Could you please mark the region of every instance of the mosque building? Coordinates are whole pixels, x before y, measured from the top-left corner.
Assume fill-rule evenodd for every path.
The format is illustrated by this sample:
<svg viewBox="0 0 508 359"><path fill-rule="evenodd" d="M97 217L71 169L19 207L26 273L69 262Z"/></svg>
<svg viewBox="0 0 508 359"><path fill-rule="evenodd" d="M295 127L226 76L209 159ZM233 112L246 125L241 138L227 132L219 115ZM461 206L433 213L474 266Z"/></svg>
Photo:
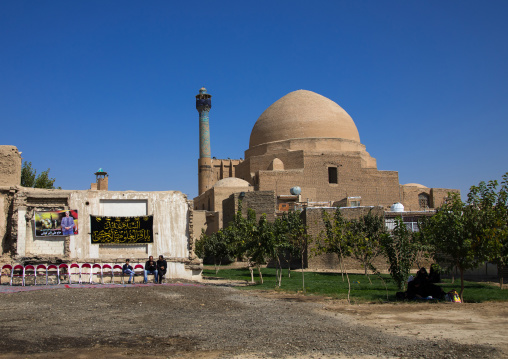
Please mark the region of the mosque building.
<svg viewBox="0 0 508 359"><path fill-rule="evenodd" d="M213 231L223 227L231 216L225 213L233 211L229 202L239 198L250 199L249 207L263 210L270 218L292 206L367 207L372 206L381 207L388 213L397 202L396 209L400 211L401 204L406 212L432 211L441 205L450 192L459 192L455 189L431 188L415 183L399 184L398 172L378 170L376 160L366 150L366 146L361 143L359 133L354 121L346 111L333 101L312 91L300 90L289 93L275 102L262 113L254 124L250 137L249 147L245 152L245 159L216 159L211 157L209 133L209 114L211 107L211 95L202 87L195 99L200 118L199 194L194 200L194 211L205 210L207 226ZM266 200L267 196L272 198L270 204ZM259 201L264 202L260 209Z"/></svg>

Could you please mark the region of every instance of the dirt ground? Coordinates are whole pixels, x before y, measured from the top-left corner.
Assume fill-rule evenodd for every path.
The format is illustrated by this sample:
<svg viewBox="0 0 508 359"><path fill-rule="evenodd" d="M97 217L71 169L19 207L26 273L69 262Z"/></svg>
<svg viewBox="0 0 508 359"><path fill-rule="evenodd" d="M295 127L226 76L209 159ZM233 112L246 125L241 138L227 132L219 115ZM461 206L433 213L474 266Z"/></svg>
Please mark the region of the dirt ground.
<svg viewBox="0 0 508 359"><path fill-rule="evenodd" d="M85 358L108 357L149 358L154 357L183 358L413 358L508 358L508 303L459 304L449 303L405 303L353 305L317 296L289 295L274 292L244 291L232 288L231 283L214 281L202 284L175 282L162 285L146 285L82 288L74 286L14 293L0 293L0 358Z"/></svg>

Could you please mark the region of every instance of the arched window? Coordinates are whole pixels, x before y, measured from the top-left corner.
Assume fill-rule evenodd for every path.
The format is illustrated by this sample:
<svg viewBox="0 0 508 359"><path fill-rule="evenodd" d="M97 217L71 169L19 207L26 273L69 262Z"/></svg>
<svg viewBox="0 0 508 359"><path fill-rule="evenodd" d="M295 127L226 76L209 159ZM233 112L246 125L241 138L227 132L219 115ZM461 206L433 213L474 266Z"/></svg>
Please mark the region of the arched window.
<svg viewBox="0 0 508 359"><path fill-rule="evenodd" d="M430 207L429 204L429 195L425 193L420 193L418 196L419 204L420 208L424 209Z"/></svg>

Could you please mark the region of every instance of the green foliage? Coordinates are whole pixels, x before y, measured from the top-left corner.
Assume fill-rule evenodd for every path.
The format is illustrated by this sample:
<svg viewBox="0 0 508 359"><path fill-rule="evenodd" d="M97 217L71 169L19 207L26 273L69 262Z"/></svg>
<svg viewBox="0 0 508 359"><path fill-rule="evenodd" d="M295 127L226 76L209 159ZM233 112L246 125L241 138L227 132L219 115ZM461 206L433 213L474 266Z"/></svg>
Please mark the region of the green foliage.
<svg viewBox="0 0 508 359"><path fill-rule="evenodd" d="M373 215L370 210L367 214L357 219L354 219L347 222L347 237L351 254L351 256L361 263L365 271L366 276L369 268L374 272L378 271L373 264L373 261L382 251L380 240L386 231L383 217Z"/></svg>
<svg viewBox="0 0 508 359"><path fill-rule="evenodd" d="M337 254L341 268L341 272L343 272L343 262L345 258L351 255L351 250L346 230L347 221L343 217L339 209L337 209L333 215L333 216L323 210L322 216L325 228L324 233L321 233L318 239L317 244L314 250L315 254L328 253Z"/></svg>
<svg viewBox="0 0 508 359"><path fill-rule="evenodd" d="M412 232L407 227L404 223L401 217L397 217L395 223L395 227L391 234L385 234L381 236L381 243L389 264L389 271L392 278L396 284L399 290L405 290L406 281L409 276L410 271L416 260L419 244Z"/></svg>
<svg viewBox="0 0 508 359"><path fill-rule="evenodd" d="M464 287L464 270L475 268L487 259L486 246L485 237L477 235L480 233L478 220L482 215L476 207L463 202L458 194L450 194L449 200L437 211L435 215L420 228L422 234L434 248L436 261L446 270L451 271L455 266L459 269L461 280L461 284L460 297L462 298Z"/></svg>
<svg viewBox="0 0 508 359"><path fill-rule="evenodd" d="M50 169L49 168L45 171L41 172L38 176L36 170L32 168L31 162L24 161L21 172L21 186L26 187L39 188L52 189L56 188L54 186L55 178L49 178L49 173Z"/></svg>
<svg viewBox="0 0 508 359"><path fill-rule="evenodd" d="M195 251L197 256L201 258L207 258L213 260L217 273L222 262L231 262L232 258L234 258L234 245L230 241L230 236L223 231L219 231L208 236L203 231L200 238L196 243Z"/></svg>
<svg viewBox="0 0 508 359"><path fill-rule="evenodd" d="M351 257L360 262L364 268L366 274L369 269L376 273L373 261L381 252L381 247L380 242L381 238L386 231L383 218L379 216L373 215L371 211L357 219L347 220L343 217L338 208L332 216L323 210L323 219L325 227L325 231L321 235L317 247L317 253L333 253L337 254L341 263L341 271L344 258Z"/></svg>
<svg viewBox="0 0 508 359"><path fill-rule="evenodd" d="M477 241L482 243L483 254L491 262L501 265L508 265L508 172L503 175L503 178L500 188L498 190L498 182L494 180L487 183L482 181L478 186L472 186L468 195L468 205L472 207L473 222L475 223L473 235Z"/></svg>

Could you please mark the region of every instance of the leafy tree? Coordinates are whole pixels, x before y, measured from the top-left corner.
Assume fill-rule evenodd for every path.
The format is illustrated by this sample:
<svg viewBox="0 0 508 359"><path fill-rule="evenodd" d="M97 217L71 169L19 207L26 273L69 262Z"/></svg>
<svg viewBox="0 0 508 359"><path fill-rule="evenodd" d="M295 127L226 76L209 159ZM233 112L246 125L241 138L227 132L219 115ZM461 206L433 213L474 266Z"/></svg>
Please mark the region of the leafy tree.
<svg viewBox="0 0 508 359"><path fill-rule="evenodd" d="M44 171L37 175L37 170L33 169L31 162L24 161L21 172L21 186L26 187L38 188L55 189L54 185L55 179L53 178L49 178L49 173L50 169L49 168L45 171Z"/></svg>
<svg viewBox="0 0 508 359"><path fill-rule="evenodd" d="M373 260L381 254L382 250L380 243L381 236L386 232L384 220L381 216L373 215L370 210L366 215L360 217L346 222L348 242L351 252L351 256L361 263L364 268L366 277L368 274L368 269L369 269L376 273L376 269L373 264Z"/></svg>
<svg viewBox="0 0 508 359"><path fill-rule="evenodd" d="M257 265L262 282L262 277L259 260L255 246L255 242L257 231L256 214L254 210L250 209L247 210L247 216L243 218L242 211L242 202L240 199L237 212L234 217L233 221L229 224L227 233L230 238L230 243L234 244L236 258L246 257L248 262L251 275L251 282L254 283L253 267Z"/></svg>
<svg viewBox="0 0 508 359"><path fill-rule="evenodd" d="M344 270L344 258L351 255L351 250L347 233L347 222L343 217L338 207L333 216L325 211L322 212L325 229L320 235L316 248L316 253L332 253L337 254L339 260L343 282L345 273L348 283L348 295L347 299L349 303L350 297L351 285L347 271Z"/></svg>
<svg viewBox="0 0 508 359"><path fill-rule="evenodd" d="M508 265L508 172L503 175L500 188L498 189L498 182L493 180L486 183L482 181L478 186L472 186L468 195L468 204L472 207L471 211L475 225L473 234L477 241L485 244L481 247L484 251L482 257L486 257L490 262L495 263L499 266ZM502 276L500 276L500 287L502 287Z"/></svg>
<svg viewBox="0 0 508 359"><path fill-rule="evenodd" d="M476 268L479 264L487 259L485 237L478 234L482 231L478 227L478 220L481 215L476 207L463 202L457 193L451 193L449 199L439 208L434 216L420 229L422 234L434 248L436 261L446 270L450 271L455 267L459 270L461 281L460 297L463 298L464 284L464 270Z"/></svg>
<svg viewBox="0 0 508 359"><path fill-rule="evenodd" d="M401 217L397 217L395 221L395 229L389 234L385 234L381 236L381 244L389 264L389 271L392 278L395 282L400 290L405 290L405 285L411 269L415 262L419 245L413 234L404 223Z"/></svg>
<svg viewBox="0 0 508 359"><path fill-rule="evenodd" d="M281 221L284 225L288 242L288 248L291 255L295 255L300 258L302 275L302 289L305 294L304 258L310 241L311 241L310 237L306 233L307 229L301 218L301 211L291 211L283 214ZM289 271L291 266L291 256L288 265Z"/></svg>
<svg viewBox="0 0 508 359"><path fill-rule="evenodd" d="M201 258L209 258L213 260L216 274L218 273L221 265L224 261L230 262L232 257L234 257L234 245L229 240L231 237L227 235L227 229L223 231L219 231L208 236L203 231L200 238L196 243L196 255Z"/></svg>

